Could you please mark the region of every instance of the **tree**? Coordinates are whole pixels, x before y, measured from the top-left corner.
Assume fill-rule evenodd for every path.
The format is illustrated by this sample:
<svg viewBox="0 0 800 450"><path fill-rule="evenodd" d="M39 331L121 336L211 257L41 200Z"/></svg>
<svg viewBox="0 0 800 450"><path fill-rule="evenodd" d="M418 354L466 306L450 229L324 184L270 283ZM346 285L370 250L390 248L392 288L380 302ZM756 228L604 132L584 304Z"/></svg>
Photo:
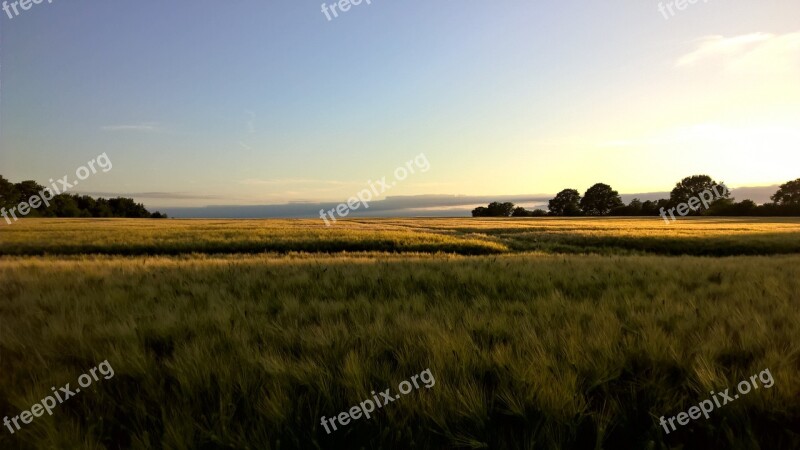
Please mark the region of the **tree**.
<svg viewBox="0 0 800 450"><path fill-rule="evenodd" d="M18 195L17 202L20 203L24 202L28 203L33 196L38 196L38 193L45 189L44 187L32 180L27 180L15 184L15 189ZM45 215L43 210L45 206L40 204L40 207L36 208L31 207L28 215L33 217Z"/></svg>
<svg viewBox="0 0 800 450"><path fill-rule="evenodd" d="M107 199L103 198L98 198L94 203L91 209L92 217L113 217L113 213Z"/></svg>
<svg viewBox="0 0 800 450"><path fill-rule="evenodd" d="M15 184L15 188L18 193L18 197L17 202L28 202L31 196L39 194L37 193L41 191L45 188L32 180L27 180Z"/></svg>
<svg viewBox="0 0 800 450"><path fill-rule="evenodd" d="M635 213L634 215L640 215L643 207L643 201L642 203L640 199L634 197L628 205L628 209L629 208L631 212Z"/></svg>
<svg viewBox="0 0 800 450"><path fill-rule="evenodd" d="M530 216L529 212L524 208L522 207L515 207L511 215L513 217L526 217Z"/></svg>
<svg viewBox="0 0 800 450"><path fill-rule="evenodd" d="M0 175L0 206L9 209L23 202L29 202L32 196L40 197L41 192L47 190L44 194L48 201L36 208L32 208L28 215L47 217L117 217L140 218L165 218L168 216L159 212L151 213L141 204L129 198L118 198L110 199L100 198L96 199L86 195L68 194L63 193L58 195L50 188L45 188L34 181L28 180L13 184Z"/></svg>
<svg viewBox="0 0 800 450"><path fill-rule="evenodd" d="M703 191L711 191L717 197L727 198L730 197L730 193L723 183L716 183L709 175L694 175L696 176L687 177L676 184L675 188L671 191L670 198L670 202L673 207L682 203L687 203L691 197L699 197ZM694 214L698 214L705 209L701 205Z"/></svg>
<svg viewBox="0 0 800 450"><path fill-rule="evenodd" d="M74 197L69 195L57 195L50 201L51 205L51 211L55 217L81 217L81 211L78 207Z"/></svg>
<svg viewBox="0 0 800 450"><path fill-rule="evenodd" d="M494 217L508 217L511 215L514 208L514 204L509 202L502 203L498 202L493 202L488 205L488 210L489 216Z"/></svg>
<svg viewBox="0 0 800 450"><path fill-rule="evenodd" d="M555 198L551 199L548 203L549 210L552 215L561 216L576 216L581 214L581 210L580 205L581 197L578 191L574 189L565 189L557 194Z"/></svg>
<svg viewBox="0 0 800 450"><path fill-rule="evenodd" d="M532 211L527 210L522 207L515 207L511 215L513 217L543 217L547 216L547 211L540 209L536 209Z"/></svg>
<svg viewBox="0 0 800 450"><path fill-rule="evenodd" d="M115 217L136 218L150 218L151 214L146 210L142 204L136 203L133 199L121 197L108 199L108 204Z"/></svg>
<svg viewBox="0 0 800 450"><path fill-rule="evenodd" d="M634 198L627 206L623 205L615 208L610 212L610 215L615 216L639 216L643 215L643 210L644 204L638 198Z"/></svg>
<svg viewBox="0 0 800 450"><path fill-rule="evenodd" d="M757 210L758 206L756 203L749 199L746 199L738 203L734 203L731 213L736 216L749 216L754 215Z"/></svg>
<svg viewBox="0 0 800 450"><path fill-rule="evenodd" d="M0 207L4 207L9 208L15 206L18 202L19 194L16 189L14 184L13 184L0 175Z"/></svg>
<svg viewBox="0 0 800 450"><path fill-rule="evenodd" d="M486 207L481 207L475 208L472 212L472 217L507 217L511 216L514 209L514 204L509 202L502 203L498 202L492 202Z"/></svg>
<svg viewBox="0 0 800 450"><path fill-rule="evenodd" d="M585 195L580 201L581 208L586 214L596 216L608 215L612 209L624 206L617 191L613 190L610 186L602 183L597 183L586 191Z"/></svg>
<svg viewBox="0 0 800 450"><path fill-rule="evenodd" d="M774 195L770 197L777 205L800 205L800 178L793 181L788 182L782 185Z"/></svg>
<svg viewBox="0 0 800 450"><path fill-rule="evenodd" d="M530 216L533 217L543 217L547 215L547 211L546 211L542 209L536 209L531 212L530 211Z"/></svg>
<svg viewBox="0 0 800 450"><path fill-rule="evenodd" d="M641 211L641 215L646 216L654 216L659 214L659 208L657 205L657 203L651 200L648 200L642 203Z"/></svg>
<svg viewBox="0 0 800 450"><path fill-rule="evenodd" d="M475 217L488 217L488 209L485 207L478 207L472 210L472 216Z"/></svg>

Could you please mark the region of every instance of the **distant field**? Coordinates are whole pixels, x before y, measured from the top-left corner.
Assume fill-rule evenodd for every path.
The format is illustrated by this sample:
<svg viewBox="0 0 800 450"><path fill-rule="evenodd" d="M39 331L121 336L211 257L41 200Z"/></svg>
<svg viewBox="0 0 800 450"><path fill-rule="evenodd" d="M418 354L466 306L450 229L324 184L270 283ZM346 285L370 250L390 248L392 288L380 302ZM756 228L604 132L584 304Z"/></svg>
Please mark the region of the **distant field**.
<svg viewBox="0 0 800 450"><path fill-rule="evenodd" d="M356 220L328 229L314 221L132 220L28 220L0 229L0 339L0 416L13 416L105 359L117 372L11 436L0 427L0 448L269 449L793 449L800 446L800 220L728 219L687 220L671 226L649 219L450 219ZM373 414L327 435L319 418L334 415L427 368L435 375L436 386L415 390ZM759 389L666 436L657 418L675 415L765 369L771 370L775 386Z"/></svg>
<svg viewBox="0 0 800 450"><path fill-rule="evenodd" d="M196 252L210 254L231 253L296 252L328 253L373 251L384 252L441 252L469 255L539 251L555 253L648 253L674 255L760 255L800 253L800 218L700 218L684 219L668 225L658 218L615 219L602 218L558 219L382 219L342 220L327 228L321 220L147 220L121 219L28 219L9 226L0 225L0 255L84 254L89 253L131 255L171 255Z"/></svg>

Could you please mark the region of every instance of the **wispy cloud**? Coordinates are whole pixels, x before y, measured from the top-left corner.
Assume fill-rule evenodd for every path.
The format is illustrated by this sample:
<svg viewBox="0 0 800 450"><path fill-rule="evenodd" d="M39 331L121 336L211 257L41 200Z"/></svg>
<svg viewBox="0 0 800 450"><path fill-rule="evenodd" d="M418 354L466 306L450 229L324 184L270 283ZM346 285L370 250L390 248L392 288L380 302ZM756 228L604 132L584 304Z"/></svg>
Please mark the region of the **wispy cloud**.
<svg viewBox="0 0 800 450"><path fill-rule="evenodd" d="M273 179L269 180L261 179L249 179L240 180L239 183L245 185L257 186L262 185L276 185L280 186L291 185L316 185L343 186L362 185L366 183L340 181L336 180L300 179Z"/></svg>
<svg viewBox="0 0 800 450"><path fill-rule="evenodd" d="M151 132L160 130L158 123L154 122L142 122L144 123L132 124L127 124L104 126L101 129L105 131L134 131Z"/></svg>
<svg viewBox="0 0 800 450"><path fill-rule="evenodd" d="M777 67L792 67L797 68L800 54L800 32L789 33L780 35L759 32L731 37L726 37L718 35L704 37L697 41L699 43L694 50L680 57L675 63L676 67L692 66L708 59L721 58L724 66L729 69L741 69L756 66L762 72L771 72Z"/></svg>
<svg viewBox="0 0 800 450"><path fill-rule="evenodd" d="M753 44L763 42L774 38L774 35L765 33L754 33L750 34L727 38L720 35L707 36L698 40L699 44L696 49L678 59L675 66L683 66L692 64L703 59L719 55L738 55L750 48Z"/></svg>
<svg viewBox="0 0 800 450"><path fill-rule="evenodd" d="M117 197L125 197L137 199L157 199L180 200L215 200L224 199L223 197L212 195L193 194L178 192L134 192L130 193L108 192L77 192L82 195L88 195L98 197L112 198Z"/></svg>

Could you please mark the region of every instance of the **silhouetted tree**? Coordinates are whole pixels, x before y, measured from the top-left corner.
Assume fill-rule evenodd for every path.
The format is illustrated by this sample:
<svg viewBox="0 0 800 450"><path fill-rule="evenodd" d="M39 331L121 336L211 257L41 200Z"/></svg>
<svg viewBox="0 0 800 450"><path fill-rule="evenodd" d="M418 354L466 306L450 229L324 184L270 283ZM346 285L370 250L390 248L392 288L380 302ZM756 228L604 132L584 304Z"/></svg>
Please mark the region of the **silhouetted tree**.
<svg viewBox="0 0 800 450"><path fill-rule="evenodd" d="M613 190L608 184L598 183L588 189L580 201L581 208L585 214L596 216L608 215L614 209L624 205L617 191Z"/></svg>
<svg viewBox="0 0 800 450"><path fill-rule="evenodd" d="M514 209L514 204L509 202L499 203L501 202L493 202L488 205L488 210L489 216L494 217L509 217Z"/></svg>
<svg viewBox="0 0 800 450"><path fill-rule="evenodd" d="M800 178L793 181L788 182L780 186L778 190L771 198L777 205L800 205Z"/></svg>
<svg viewBox="0 0 800 450"><path fill-rule="evenodd" d="M530 214L531 217L542 217L547 216L547 211L546 211L542 209L534 209Z"/></svg>
<svg viewBox="0 0 800 450"><path fill-rule="evenodd" d="M0 207L4 207L9 208L17 204L18 204L19 193L17 191L14 184L10 182L0 175Z"/></svg>
<svg viewBox="0 0 800 450"><path fill-rule="evenodd" d="M649 200L642 203L641 211L641 215L646 216L653 216L659 214L659 208L656 202Z"/></svg>
<svg viewBox="0 0 800 450"><path fill-rule="evenodd" d="M581 210L580 205L581 197L578 191L574 189L565 189L557 194L555 198L551 199L548 203L550 214L557 216L576 216L581 214Z"/></svg>
<svg viewBox="0 0 800 450"><path fill-rule="evenodd" d="M628 205L622 205L615 208L611 210L609 215L614 216L638 216L642 215L642 210L643 204L638 198L634 198Z"/></svg>
<svg viewBox="0 0 800 450"><path fill-rule="evenodd" d="M17 203L24 202L28 202L31 196L35 195L39 196L37 194L45 188L32 180L27 180L15 184L15 188L18 194Z"/></svg>
<svg viewBox="0 0 800 450"><path fill-rule="evenodd" d="M57 195L50 201L51 205L50 209L55 217L82 217L81 210L80 210L73 196L65 195Z"/></svg>
<svg viewBox="0 0 800 450"><path fill-rule="evenodd" d="M117 198L108 200L103 198L94 198L85 195L67 194L63 193L55 196L48 200L49 206L45 203L36 208L31 208L27 216L58 217L118 217L141 218L167 218L166 214L158 212L152 214L142 205L129 198ZM29 202L34 195L39 196L46 188L32 180L28 180L13 184L0 175L0 207L12 208L23 202ZM51 191L43 193L47 198L56 193Z"/></svg>
<svg viewBox="0 0 800 450"><path fill-rule="evenodd" d="M754 215L758 207L756 203L749 199L746 199L738 203L735 203L731 211L732 214L738 216L747 216Z"/></svg>
<svg viewBox="0 0 800 450"><path fill-rule="evenodd" d="M528 217L531 215L530 214L525 208L521 207L515 207L511 215L513 217Z"/></svg>
<svg viewBox="0 0 800 450"><path fill-rule="evenodd" d="M730 197L730 193L723 183L717 183L709 175L694 175L696 176L687 177L677 183L671 192L670 197L670 207L676 206L682 203L687 203L691 197L699 197L700 193L707 190L712 192L715 196L715 202ZM695 210L689 211L689 215L696 215L700 214L704 211L705 207L701 205Z"/></svg>
<svg viewBox="0 0 800 450"><path fill-rule="evenodd" d="M475 217L488 217L488 209L485 207L478 207L472 210L472 216Z"/></svg>
<svg viewBox="0 0 800 450"><path fill-rule="evenodd" d="M108 199L108 203L115 217L138 218L149 218L150 214L144 207L142 204L136 203L133 199L120 197Z"/></svg>

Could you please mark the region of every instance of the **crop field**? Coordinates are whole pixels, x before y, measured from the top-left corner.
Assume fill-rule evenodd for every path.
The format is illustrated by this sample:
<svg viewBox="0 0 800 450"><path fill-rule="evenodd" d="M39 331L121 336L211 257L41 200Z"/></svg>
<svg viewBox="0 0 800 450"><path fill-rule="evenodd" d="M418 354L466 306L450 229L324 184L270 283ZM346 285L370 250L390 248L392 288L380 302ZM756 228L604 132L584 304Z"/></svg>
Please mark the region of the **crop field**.
<svg viewBox="0 0 800 450"><path fill-rule="evenodd" d="M789 218L688 218L669 225L658 218L619 219L599 218L563 219L555 218L533 219L383 219L339 220L335 226L326 227L321 220L166 220L156 221L121 219L54 219L24 220L9 227L0 227L0 255L93 254L128 255L173 255L189 253L220 254L277 252L412 252L433 253L440 252L470 255L541 251L555 253L587 253L622 254L639 253L704 255L713 256L740 255L766 255L800 253L800 220Z"/></svg>
<svg viewBox="0 0 800 450"><path fill-rule="evenodd" d="M49 394L105 360L113 367L114 376L97 382L15 432L0 432L1 449L153 449L770 449L800 449L800 219L721 218L684 220L668 225L659 219L525 219L355 219L325 227L320 220L206 220L30 219L0 228L0 418L17 416ZM365 416L328 432L320 420L348 410L428 368L434 379ZM749 392L667 433L658 419L671 418L712 397L768 369L773 383Z"/></svg>

